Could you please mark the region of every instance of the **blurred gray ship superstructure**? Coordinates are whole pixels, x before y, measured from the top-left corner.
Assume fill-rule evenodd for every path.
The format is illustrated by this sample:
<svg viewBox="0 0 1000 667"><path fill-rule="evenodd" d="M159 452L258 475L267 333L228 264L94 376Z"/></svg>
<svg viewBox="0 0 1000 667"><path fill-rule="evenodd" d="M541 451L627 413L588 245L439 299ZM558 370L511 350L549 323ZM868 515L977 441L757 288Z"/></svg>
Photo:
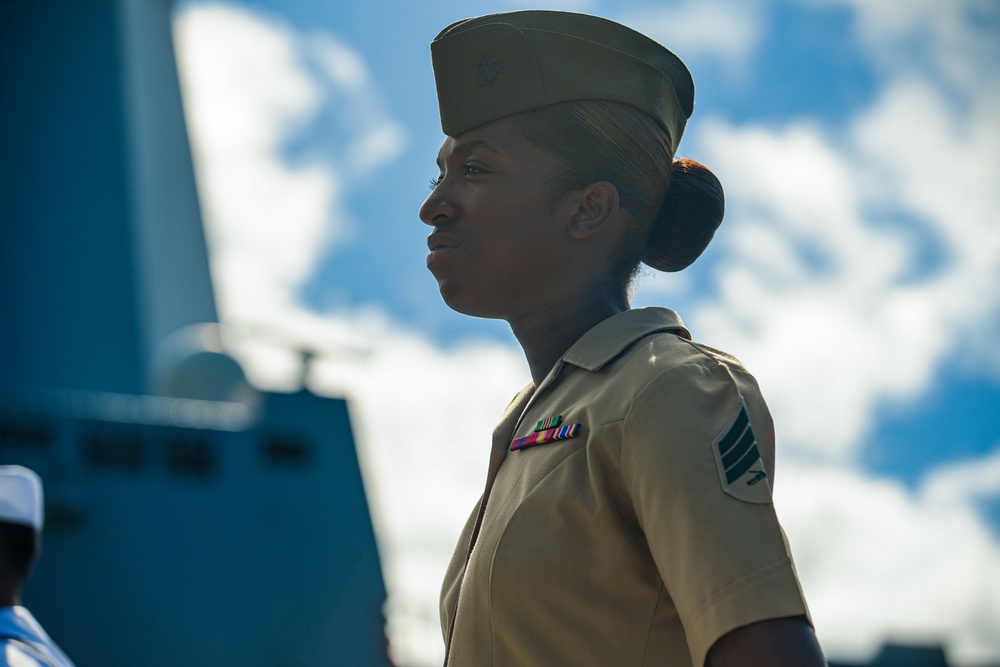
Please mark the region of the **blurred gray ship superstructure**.
<svg viewBox="0 0 1000 667"><path fill-rule="evenodd" d="M0 8L0 463L27 464L44 478L47 505L43 555L25 591L25 603L79 667L382 665L388 664L382 612L386 594L346 402L301 391L290 395L254 391L248 386L239 365L222 348L171 40L169 0L5 0Z"/></svg>

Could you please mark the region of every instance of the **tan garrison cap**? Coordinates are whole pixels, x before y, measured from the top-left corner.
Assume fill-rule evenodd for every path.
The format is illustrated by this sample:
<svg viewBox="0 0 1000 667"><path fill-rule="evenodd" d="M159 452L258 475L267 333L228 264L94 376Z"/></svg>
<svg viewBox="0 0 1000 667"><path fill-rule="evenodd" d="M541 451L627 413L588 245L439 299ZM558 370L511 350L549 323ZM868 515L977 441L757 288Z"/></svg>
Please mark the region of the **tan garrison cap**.
<svg viewBox="0 0 1000 667"><path fill-rule="evenodd" d="M604 18L568 12L531 10L487 15L456 22L439 33L431 45L443 133L452 137L480 125L513 114L556 103L580 100L607 100L627 104L651 116L669 133L675 152L693 107L694 86L689 71L680 59L658 43L636 31Z"/></svg>

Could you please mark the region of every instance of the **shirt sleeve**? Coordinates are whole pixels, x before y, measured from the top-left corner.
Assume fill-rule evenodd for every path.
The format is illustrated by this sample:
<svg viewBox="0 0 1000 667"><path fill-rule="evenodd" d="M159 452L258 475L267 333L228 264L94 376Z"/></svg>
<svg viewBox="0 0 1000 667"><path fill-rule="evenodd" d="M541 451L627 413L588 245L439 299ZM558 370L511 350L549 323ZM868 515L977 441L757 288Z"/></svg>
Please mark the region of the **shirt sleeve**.
<svg viewBox="0 0 1000 667"><path fill-rule="evenodd" d="M713 360L674 367L657 376L636 395L623 423L622 471L638 520L663 581L681 619L694 666L703 665L710 647L727 632L757 621L808 614L786 542L770 500L770 489L760 458L760 449L773 449L773 442L755 442L754 418L762 422L761 414L747 413L747 403L727 366ZM758 431L770 436L770 423L758 425Z"/></svg>
<svg viewBox="0 0 1000 667"><path fill-rule="evenodd" d="M27 643L15 640L5 640L0 642L0 667L47 667L51 664L45 660Z"/></svg>

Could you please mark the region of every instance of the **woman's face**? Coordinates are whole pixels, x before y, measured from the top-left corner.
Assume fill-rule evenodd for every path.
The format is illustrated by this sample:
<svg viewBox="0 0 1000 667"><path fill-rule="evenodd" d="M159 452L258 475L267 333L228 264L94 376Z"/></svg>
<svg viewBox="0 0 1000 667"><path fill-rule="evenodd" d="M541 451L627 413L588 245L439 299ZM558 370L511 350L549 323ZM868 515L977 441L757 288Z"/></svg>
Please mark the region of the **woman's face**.
<svg viewBox="0 0 1000 667"><path fill-rule="evenodd" d="M565 203L553 198L550 182L555 160L523 139L510 118L501 119L445 140L438 156L439 175L432 192L418 212L421 220L435 229L428 238L427 266L437 280L445 302L454 310L470 315L511 320L546 305L547 299L558 299L568 279L559 259L567 249Z"/></svg>

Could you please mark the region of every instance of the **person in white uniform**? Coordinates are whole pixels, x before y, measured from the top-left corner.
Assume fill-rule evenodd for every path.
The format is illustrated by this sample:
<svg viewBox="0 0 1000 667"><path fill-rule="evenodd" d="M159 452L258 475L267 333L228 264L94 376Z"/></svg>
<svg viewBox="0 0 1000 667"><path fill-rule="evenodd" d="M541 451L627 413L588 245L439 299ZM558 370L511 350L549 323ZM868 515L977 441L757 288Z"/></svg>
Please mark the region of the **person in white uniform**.
<svg viewBox="0 0 1000 667"><path fill-rule="evenodd" d="M0 667L74 667L73 663L53 641L29 611L21 605L21 590L39 554L43 521L43 499L41 482L37 474L21 465L0 466Z"/></svg>

